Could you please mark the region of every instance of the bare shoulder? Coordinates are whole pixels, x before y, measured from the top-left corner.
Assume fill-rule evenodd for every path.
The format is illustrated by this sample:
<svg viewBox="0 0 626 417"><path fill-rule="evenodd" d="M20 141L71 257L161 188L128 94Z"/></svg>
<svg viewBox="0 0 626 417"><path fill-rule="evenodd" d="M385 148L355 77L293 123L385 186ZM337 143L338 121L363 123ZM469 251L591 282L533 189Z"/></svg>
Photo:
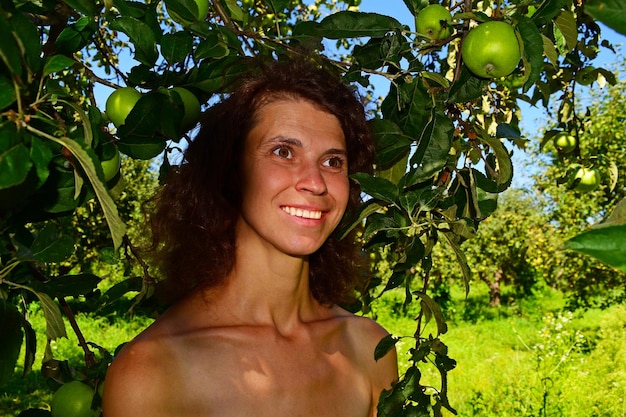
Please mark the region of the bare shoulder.
<svg viewBox="0 0 626 417"><path fill-rule="evenodd" d="M389 335L389 332L382 326L371 318L356 315L337 307L336 315L347 318L349 334L363 345L371 346L372 344L375 346L385 337Z"/></svg>
<svg viewBox="0 0 626 417"><path fill-rule="evenodd" d="M107 372L103 400L103 412L105 417L113 417L135 415L160 415L149 410L156 409L162 404L167 404L168 398L165 393L169 392L165 383L168 379L168 357L171 350L161 337L153 329L149 328L133 340L126 344L115 357Z"/></svg>
<svg viewBox="0 0 626 417"><path fill-rule="evenodd" d="M356 352L362 362L367 368L371 378L375 391L389 388L392 382L398 379L397 355L394 348L390 349L382 358L375 358L375 352L376 348L383 339L389 335L388 331L374 320L366 317L354 315L348 312L342 313L348 320L347 331L351 340L351 344L355 347Z"/></svg>

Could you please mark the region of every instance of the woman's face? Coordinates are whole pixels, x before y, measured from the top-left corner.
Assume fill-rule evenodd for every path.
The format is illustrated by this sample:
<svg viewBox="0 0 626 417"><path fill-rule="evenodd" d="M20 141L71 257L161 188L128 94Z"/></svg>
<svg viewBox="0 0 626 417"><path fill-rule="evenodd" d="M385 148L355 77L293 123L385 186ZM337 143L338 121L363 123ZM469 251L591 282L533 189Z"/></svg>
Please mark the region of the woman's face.
<svg viewBox="0 0 626 417"><path fill-rule="evenodd" d="M348 164L344 134L338 119L307 101L296 99L279 99L261 107L256 114L257 123L253 126L246 140L242 162L243 183L241 216L239 221L237 238L256 239L263 245L269 245L284 253L295 256L309 255L319 249L338 224L344 213L349 195Z"/></svg>

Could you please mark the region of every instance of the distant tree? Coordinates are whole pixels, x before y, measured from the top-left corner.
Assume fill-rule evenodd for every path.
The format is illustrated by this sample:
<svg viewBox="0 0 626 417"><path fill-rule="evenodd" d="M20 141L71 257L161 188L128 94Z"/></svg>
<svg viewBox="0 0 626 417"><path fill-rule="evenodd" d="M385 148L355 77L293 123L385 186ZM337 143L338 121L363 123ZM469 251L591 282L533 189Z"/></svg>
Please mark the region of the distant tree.
<svg viewBox="0 0 626 417"><path fill-rule="evenodd" d="M620 80L616 85L592 90L590 102L573 110L568 117L560 117L556 126L549 126L543 139L541 157L537 154L536 160L539 170L535 177L536 188L542 195L543 207L549 223L555 226L553 231L559 244L554 253L544 254L542 263L552 284L568 292L571 306L604 305L626 299L626 272L612 268L594 258L572 251L564 251L562 245L568 240L604 220L626 196L626 97L626 83ZM580 166L597 170L601 179L599 187L591 192L578 191L573 179ZM550 140L555 131L572 131L576 135L577 145L571 154L558 153ZM617 261L626 266L625 256L614 252L604 252ZM605 239L606 251L617 242Z"/></svg>

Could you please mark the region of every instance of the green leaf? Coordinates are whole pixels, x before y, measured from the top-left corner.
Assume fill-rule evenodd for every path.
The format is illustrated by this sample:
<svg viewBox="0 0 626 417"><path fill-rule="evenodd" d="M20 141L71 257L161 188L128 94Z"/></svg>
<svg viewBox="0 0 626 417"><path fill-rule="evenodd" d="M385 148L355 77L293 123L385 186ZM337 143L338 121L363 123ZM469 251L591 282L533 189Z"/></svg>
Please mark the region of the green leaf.
<svg viewBox="0 0 626 417"><path fill-rule="evenodd" d="M241 7L238 5L236 0L225 0L225 3L228 10L230 14L231 18L237 21L244 21L244 13ZM276 10L275 13L277 13Z"/></svg>
<svg viewBox="0 0 626 417"><path fill-rule="evenodd" d="M550 22L556 16L560 13L562 9L568 5L568 0L549 0L541 2L540 6L533 15L531 19L536 27L540 27Z"/></svg>
<svg viewBox="0 0 626 417"><path fill-rule="evenodd" d="M74 251L74 239L68 236L58 236L56 223L48 222L38 233L30 249L35 259L41 262L61 262L71 255Z"/></svg>
<svg viewBox="0 0 626 417"><path fill-rule="evenodd" d="M576 47L578 40L578 28L576 22L576 18L572 12L568 10L563 10L554 20L555 25L557 26L564 38L569 52L570 52Z"/></svg>
<svg viewBox="0 0 626 417"><path fill-rule="evenodd" d="M423 71L421 74L422 77L429 80L433 81L439 85L440 86L445 88L449 88L450 86L450 81L446 78L440 74L435 72Z"/></svg>
<svg viewBox="0 0 626 417"><path fill-rule="evenodd" d="M452 142L452 138L454 133L454 127L452 121L440 110L433 108L430 117L417 141L417 147L410 160L411 170L406 182L409 185L424 181L432 177L446 165Z"/></svg>
<svg viewBox="0 0 626 417"><path fill-rule="evenodd" d="M361 191L375 198L388 203L395 204L398 198L398 190L396 185L386 179L375 177L365 173L356 173L351 176L352 178L361 185Z"/></svg>
<svg viewBox="0 0 626 417"><path fill-rule="evenodd" d="M195 59L199 61L200 60L208 58L221 58L227 56L229 52L228 47L220 40L218 35L214 32L210 32L210 34L198 44L193 54Z"/></svg>
<svg viewBox="0 0 626 417"><path fill-rule="evenodd" d="M142 95L130 112L127 117L124 124L118 128L118 135L122 140L126 137L135 136L140 136L150 138L154 136L156 132L175 134L175 121L181 119L183 115L183 109L177 106L173 106L168 95L158 91L153 91Z"/></svg>
<svg viewBox="0 0 626 417"><path fill-rule="evenodd" d="M22 63L20 51L13 38L10 28L11 26L4 16L5 15L0 13L0 39L3 39L0 43L0 57L8 69L14 74L18 76L21 76L23 68L22 67Z"/></svg>
<svg viewBox="0 0 626 417"><path fill-rule="evenodd" d="M150 66L154 65L159 55L156 45L156 35L150 26L138 19L131 17L122 16L110 22L111 29L120 31L126 34L135 47L135 59L144 64Z"/></svg>
<svg viewBox="0 0 626 417"><path fill-rule="evenodd" d="M140 292L142 288L142 283L143 279L140 277L131 277L114 285L106 291L103 295L101 299L104 303L109 304L118 300L122 298L126 294L130 292Z"/></svg>
<svg viewBox="0 0 626 417"><path fill-rule="evenodd" d="M485 132L480 131L478 137L479 140L489 145L495 156L497 161L497 165L495 175L495 180L501 192L511 184L513 176L513 167L510 156L508 152L499 138L491 136Z"/></svg>
<svg viewBox="0 0 626 417"><path fill-rule="evenodd" d="M36 334L32 327L30 323L26 318L22 317L22 327L25 333L24 356L23 375L27 374L32 370L32 366L35 361L37 346L36 338Z"/></svg>
<svg viewBox="0 0 626 417"><path fill-rule="evenodd" d="M368 245L372 245L371 240L375 238L380 232L386 232L381 235L387 236L386 237L393 234L393 240L397 241L397 233L387 233L392 230L395 231L398 227L397 220L386 213L374 212L367 217L367 222L363 236Z"/></svg>
<svg viewBox="0 0 626 417"><path fill-rule="evenodd" d="M0 111L6 108L12 104L16 101L16 97L13 82L12 84L11 80L1 75L0 76Z"/></svg>
<svg viewBox="0 0 626 417"><path fill-rule="evenodd" d="M589 0L584 3L585 11L593 17L619 33L626 35L626 4L621 0Z"/></svg>
<svg viewBox="0 0 626 417"><path fill-rule="evenodd" d="M453 250L455 254L460 268L462 272L466 295L468 294L470 289L469 284L471 280L471 272L465 254L458 243L457 244L458 240L452 232L441 232L446 239L446 241Z"/></svg>
<svg viewBox="0 0 626 417"><path fill-rule="evenodd" d="M384 119L371 119L369 124L375 137L376 151L376 166L377 170L385 170L390 168L403 159L409 154L411 145L413 142L411 138L405 135L402 131L393 121Z"/></svg>
<svg viewBox="0 0 626 417"><path fill-rule="evenodd" d="M421 299L421 303L422 309L428 315L434 317L437 327L437 336L447 333L448 328L446 323L442 312L440 307L431 297L424 293L420 291L416 291L412 293L417 296Z"/></svg>
<svg viewBox="0 0 626 417"><path fill-rule="evenodd" d="M84 48L91 40L93 35L96 30L95 23L86 17L80 17L75 23L68 26L64 29L58 37L55 43L55 51L60 54L72 54Z"/></svg>
<svg viewBox="0 0 626 417"><path fill-rule="evenodd" d="M77 275L68 275L57 278L44 283L39 283L33 284L33 289L40 292L44 292L51 297L57 298L68 297L66 296L76 297L88 294L96 289L101 280L98 276L91 274L79 274Z"/></svg>
<svg viewBox="0 0 626 417"><path fill-rule="evenodd" d="M394 165L392 167L385 170L377 170L376 176L386 179L395 184L399 184L402 179L405 175L407 171L408 160L409 158L408 152L405 156Z"/></svg>
<svg viewBox="0 0 626 417"><path fill-rule="evenodd" d="M431 118L432 99L419 78L411 82L407 82L397 86L392 86L389 93L381 105L381 110L385 119L393 121L402 131L406 136L410 137L414 140L418 140L423 133L424 128Z"/></svg>
<svg viewBox="0 0 626 417"><path fill-rule="evenodd" d="M30 153L27 147L22 142L18 142L7 148L2 149L3 145L0 145L0 189L8 188L23 183L26 179L28 174L32 166L32 162L30 159ZM5 145L11 138L5 136L12 133L9 130L3 129L0 132L0 139Z"/></svg>
<svg viewBox="0 0 626 417"><path fill-rule="evenodd" d="M459 78L451 87L449 93L449 101L455 103L462 103L472 101L482 96L483 91L486 81L480 78L476 77L468 70L464 66L462 70Z"/></svg>
<svg viewBox="0 0 626 417"><path fill-rule="evenodd" d="M47 58L44 65L43 75L41 76L46 77L50 75L66 69L72 66L78 62L71 58L64 55L54 55Z"/></svg>
<svg viewBox="0 0 626 417"><path fill-rule="evenodd" d="M50 176L52 187L48 187L41 195L42 207L46 212L53 213L61 213L71 211L77 207L79 203L79 200L74 198L75 192L75 182L73 174L65 173L61 173L57 171L52 171Z"/></svg>
<svg viewBox="0 0 626 417"><path fill-rule="evenodd" d="M596 228L607 226L618 225L626 224L626 198L624 198L618 202L616 206L611 213L603 222L598 224L593 227Z"/></svg>
<svg viewBox="0 0 626 417"><path fill-rule="evenodd" d="M175 17L179 23L183 23L185 21L188 23L196 21L199 13L198 7L197 3L193 0L166 0L164 1L168 14L171 16L175 16Z"/></svg>
<svg viewBox="0 0 626 417"><path fill-rule="evenodd" d="M400 339L390 334L384 337L384 338L380 340L375 349L374 355L374 359L377 361L385 356L388 352L392 350Z"/></svg>
<svg viewBox="0 0 626 417"><path fill-rule="evenodd" d="M496 131L496 137L501 138L507 138L512 140L515 139L522 139L521 133L518 129L508 124L502 123L497 126Z"/></svg>
<svg viewBox="0 0 626 417"><path fill-rule="evenodd" d="M412 216L417 216L419 211L426 211L434 209L436 205L435 201L437 201L435 194L431 185L427 183L424 187L412 189L406 189L399 197L400 202L403 209Z"/></svg>
<svg viewBox="0 0 626 417"><path fill-rule="evenodd" d="M165 34L160 41L161 49L161 53L165 60L171 65L184 61L192 47L193 39L190 33L181 31L176 33Z"/></svg>
<svg viewBox="0 0 626 417"><path fill-rule="evenodd" d="M406 260L404 261L407 266L412 267L417 266L421 260L425 257L425 247L421 240L418 236L412 236L409 243L405 249Z"/></svg>
<svg viewBox="0 0 626 417"><path fill-rule="evenodd" d="M39 71L41 64L41 57L42 45L38 29L28 17L21 13L14 13L11 17L11 24L13 28L13 35L24 59L25 63L31 72L31 75Z"/></svg>
<svg viewBox="0 0 626 417"><path fill-rule="evenodd" d="M543 48L543 52L553 66L558 66L558 53L554 44L549 38L542 34Z"/></svg>
<svg viewBox="0 0 626 417"><path fill-rule="evenodd" d="M300 21L293 27L292 36L291 34L292 39L308 50L323 49L322 41L323 39L321 28L319 23L315 21Z"/></svg>
<svg viewBox="0 0 626 417"><path fill-rule="evenodd" d="M91 17L95 16L95 15L99 8L98 7L95 0L64 0L69 6L81 12L81 13Z"/></svg>
<svg viewBox="0 0 626 417"><path fill-rule="evenodd" d="M19 355L24 336L21 327L22 316L19 312L16 307L4 300L0 299L0 335L2 335L2 343L0 343L0 386L12 379Z"/></svg>
<svg viewBox="0 0 626 417"><path fill-rule="evenodd" d="M283 11L289 6L290 2L290 0L265 0L266 3L269 4L274 14L276 14Z"/></svg>
<svg viewBox="0 0 626 417"><path fill-rule="evenodd" d="M79 163L85 172L94 190L102 208L109 227L115 248L120 248L125 232L125 225L119 216L115 203L109 194L105 184L99 179L95 165L97 158L92 149L89 153L85 145L66 137L50 137L48 138L64 146L69 150Z"/></svg>
<svg viewBox="0 0 626 417"><path fill-rule="evenodd" d="M383 206L374 200L370 200L361 207L352 220L345 225L342 229L340 235L340 240L346 237L350 231L352 231L357 225L362 224L362 222L372 214L380 210Z"/></svg>
<svg viewBox="0 0 626 417"><path fill-rule="evenodd" d="M399 31L403 30L403 25L394 18L374 13L369 13L341 11L325 17L320 23L319 29L321 30L320 34L326 38L333 39L364 37L381 37L391 31Z"/></svg>
<svg viewBox="0 0 626 417"><path fill-rule="evenodd" d="M626 273L626 224L620 224L618 225L611 225L599 228L594 228L584 232L570 239L563 244L565 248L592 256L604 263L621 271Z"/></svg>
<svg viewBox="0 0 626 417"><path fill-rule="evenodd" d="M207 93L214 93L228 91L234 81L239 79L250 70L249 58L244 58L233 56L227 56L216 61L204 61L194 68L189 79L191 85Z"/></svg>
<svg viewBox="0 0 626 417"><path fill-rule="evenodd" d="M59 338L67 337L67 334L60 310L57 304L53 301L51 297L46 294L41 292L33 291L39 300L40 301L46 322L46 336L49 341L55 340Z"/></svg>
<svg viewBox="0 0 626 417"><path fill-rule="evenodd" d="M166 144L162 139L156 138L132 136L125 138L118 143L118 148L122 153L135 159L148 160L158 156L165 148Z"/></svg>
<svg viewBox="0 0 626 417"><path fill-rule="evenodd" d="M518 25L516 27L523 44L523 60L525 69L527 73L526 81L524 85L524 91L527 91L539 78L543 70L543 62L544 42L540 31L531 20L521 15Z"/></svg>

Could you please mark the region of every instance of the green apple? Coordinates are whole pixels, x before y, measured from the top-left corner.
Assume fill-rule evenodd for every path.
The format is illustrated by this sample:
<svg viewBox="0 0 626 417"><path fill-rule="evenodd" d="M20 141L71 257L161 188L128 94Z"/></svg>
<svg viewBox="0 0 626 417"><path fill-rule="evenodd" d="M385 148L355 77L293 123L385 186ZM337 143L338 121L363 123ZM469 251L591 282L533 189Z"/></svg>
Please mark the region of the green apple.
<svg viewBox="0 0 626 417"><path fill-rule="evenodd" d="M94 417L99 415L100 411L91 408L94 395L94 389L88 385L80 381L74 380L61 386L54 394L50 405L52 417Z"/></svg>
<svg viewBox="0 0 626 417"><path fill-rule="evenodd" d="M592 168L581 167L577 172L573 183L575 183L574 189L581 192L590 192L594 190L599 186L600 182L600 176L597 170Z"/></svg>
<svg viewBox="0 0 626 417"><path fill-rule="evenodd" d="M431 4L418 12L416 19L416 29L418 33L434 40L440 40L448 38L452 32L451 22L452 16L449 10L445 7L438 4Z"/></svg>
<svg viewBox="0 0 626 417"><path fill-rule="evenodd" d="M183 118L181 124L184 130L187 130L194 126L198 122L201 112L201 108L200 103L196 96L187 89L182 87L173 87L169 91L177 93L181 100L182 100L184 112Z"/></svg>
<svg viewBox="0 0 626 417"><path fill-rule="evenodd" d="M118 173L120 169L121 165L121 160L119 151L116 150L113 157L109 159L101 161L101 165L104 172L104 178L106 182L107 182L114 178Z"/></svg>
<svg viewBox="0 0 626 417"><path fill-rule="evenodd" d="M499 78L509 75L517 66L521 58L521 53L518 39L512 26L505 22L501 21L487 21L470 30L463 41L461 52L462 57L465 64L470 71L479 77L486 78Z"/></svg>
<svg viewBox="0 0 626 417"><path fill-rule="evenodd" d="M568 132L563 131L558 133L558 134L554 136L553 141L554 145L558 152L565 155L570 153L576 148L577 142L575 137Z"/></svg>
<svg viewBox="0 0 626 417"><path fill-rule="evenodd" d="M108 118L117 128L125 123L126 118L137 102L141 97L141 93L133 88L131 87L123 87L115 90L107 99L105 107Z"/></svg>

